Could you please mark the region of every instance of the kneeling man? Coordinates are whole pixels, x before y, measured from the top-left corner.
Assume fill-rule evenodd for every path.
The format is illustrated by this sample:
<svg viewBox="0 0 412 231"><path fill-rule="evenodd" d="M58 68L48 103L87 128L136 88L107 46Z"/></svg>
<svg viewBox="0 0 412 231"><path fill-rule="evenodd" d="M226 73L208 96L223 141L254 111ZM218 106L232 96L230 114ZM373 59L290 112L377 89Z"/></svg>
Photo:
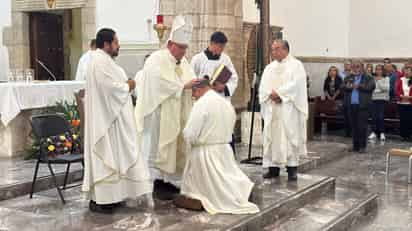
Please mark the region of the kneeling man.
<svg viewBox="0 0 412 231"><path fill-rule="evenodd" d="M209 79L202 79L192 87L192 94L196 101L190 114L189 119L183 132L186 142L191 144L192 151L188 157L183 175L183 180L181 190L181 195L174 200L175 206L198 210L203 208L211 214L221 213L242 214L256 213L260 210L256 205L248 201L251 192L254 184L241 170L234 158L233 152L230 143L236 119L236 115L233 107L230 102L226 100L213 90L210 90Z"/></svg>

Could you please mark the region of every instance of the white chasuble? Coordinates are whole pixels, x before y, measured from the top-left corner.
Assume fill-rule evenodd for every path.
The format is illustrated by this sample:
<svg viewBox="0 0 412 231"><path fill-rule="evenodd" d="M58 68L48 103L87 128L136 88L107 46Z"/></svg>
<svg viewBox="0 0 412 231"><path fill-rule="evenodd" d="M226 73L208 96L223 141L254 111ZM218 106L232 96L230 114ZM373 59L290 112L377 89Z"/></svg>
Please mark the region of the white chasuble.
<svg viewBox="0 0 412 231"><path fill-rule="evenodd" d="M294 167L298 166L299 156L306 156L306 124L308 113L306 74L302 63L290 55L280 62L274 61L265 68L260 85L259 92L259 99L261 106L261 115L264 120L263 143L264 147L263 160L263 167L282 167L286 165L290 167ZM275 103L270 97L272 90L276 90L282 101L280 104Z"/></svg>
<svg viewBox="0 0 412 231"><path fill-rule="evenodd" d="M256 213L260 210L256 205L248 201L250 195L254 184L242 171L235 159L232 149L229 144L232 138L232 134L236 119L235 111L231 103L212 90L209 90L206 94L199 99L194 105L187 124L184 130L185 141L191 144L192 149L187 161L182 181L181 194L195 199L200 200L205 210L211 214L221 213L242 214Z"/></svg>
<svg viewBox="0 0 412 231"><path fill-rule="evenodd" d="M186 159L187 147L183 142L182 129L188 118L192 105L191 90L185 90L183 85L195 78L195 76L191 67L184 57L179 64L167 49L163 49L155 52L147 59L143 69L139 74L139 84L137 87L137 99L135 112L138 135L137 143L139 150L145 157L148 162L151 169L152 181L156 178L163 179L167 181L178 180L182 174Z"/></svg>
<svg viewBox="0 0 412 231"><path fill-rule="evenodd" d="M150 174L142 156L137 150L136 139L137 132L131 99L129 91L129 87L126 82L128 79L123 69L115 63L111 57L102 50L99 49L90 53L90 63L87 74L86 81L85 116L85 146L84 150L85 166L85 172L82 189L87 193L89 198L99 204L107 204L116 203L128 198L134 198L147 193L151 193Z"/></svg>
<svg viewBox="0 0 412 231"><path fill-rule="evenodd" d="M92 52L93 51L89 50L81 56L78 63L77 68L75 79L77 81L86 81L87 69L90 64L90 57Z"/></svg>

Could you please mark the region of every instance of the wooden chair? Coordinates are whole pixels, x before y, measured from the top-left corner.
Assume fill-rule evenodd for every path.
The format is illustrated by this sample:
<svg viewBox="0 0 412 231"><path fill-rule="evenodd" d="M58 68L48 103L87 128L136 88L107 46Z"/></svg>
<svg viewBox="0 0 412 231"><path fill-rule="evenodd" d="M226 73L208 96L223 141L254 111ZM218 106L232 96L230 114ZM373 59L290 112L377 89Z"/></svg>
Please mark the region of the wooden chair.
<svg viewBox="0 0 412 231"><path fill-rule="evenodd" d="M408 183L411 184L412 184L412 149L408 150L402 149L392 149L387 152L386 171L386 176L388 179L389 175L390 165L390 161L392 156L403 157L408 157L409 159L408 179Z"/></svg>

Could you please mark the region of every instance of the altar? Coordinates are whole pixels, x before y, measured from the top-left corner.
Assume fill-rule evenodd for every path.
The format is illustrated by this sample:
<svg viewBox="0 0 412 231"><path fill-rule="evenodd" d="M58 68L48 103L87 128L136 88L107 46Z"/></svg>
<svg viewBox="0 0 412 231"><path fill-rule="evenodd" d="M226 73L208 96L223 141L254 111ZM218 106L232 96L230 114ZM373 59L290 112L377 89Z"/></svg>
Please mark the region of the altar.
<svg viewBox="0 0 412 231"><path fill-rule="evenodd" d="M79 90L85 88L85 81L34 81L29 83L25 82L12 82L0 83L0 158L18 156L23 154L25 149L28 144L31 128L30 121L30 117L34 114L37 109L42 109L55 106L57 102L65 101L72 102L75 100L74 93Z"/></svg>

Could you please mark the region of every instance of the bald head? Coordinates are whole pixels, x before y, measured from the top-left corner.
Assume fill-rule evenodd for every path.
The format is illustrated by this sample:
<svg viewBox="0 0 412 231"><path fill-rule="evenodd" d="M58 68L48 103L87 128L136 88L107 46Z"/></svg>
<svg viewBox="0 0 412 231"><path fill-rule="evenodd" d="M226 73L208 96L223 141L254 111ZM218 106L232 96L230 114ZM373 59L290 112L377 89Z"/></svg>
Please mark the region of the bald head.
<svg viewBox="0 0 412 231"><path fill-rule="evenodd" d="M275 40L272 44L272 57L276 60L280 62L288 56L290 49L289 43L285 40Z"/></svg>

